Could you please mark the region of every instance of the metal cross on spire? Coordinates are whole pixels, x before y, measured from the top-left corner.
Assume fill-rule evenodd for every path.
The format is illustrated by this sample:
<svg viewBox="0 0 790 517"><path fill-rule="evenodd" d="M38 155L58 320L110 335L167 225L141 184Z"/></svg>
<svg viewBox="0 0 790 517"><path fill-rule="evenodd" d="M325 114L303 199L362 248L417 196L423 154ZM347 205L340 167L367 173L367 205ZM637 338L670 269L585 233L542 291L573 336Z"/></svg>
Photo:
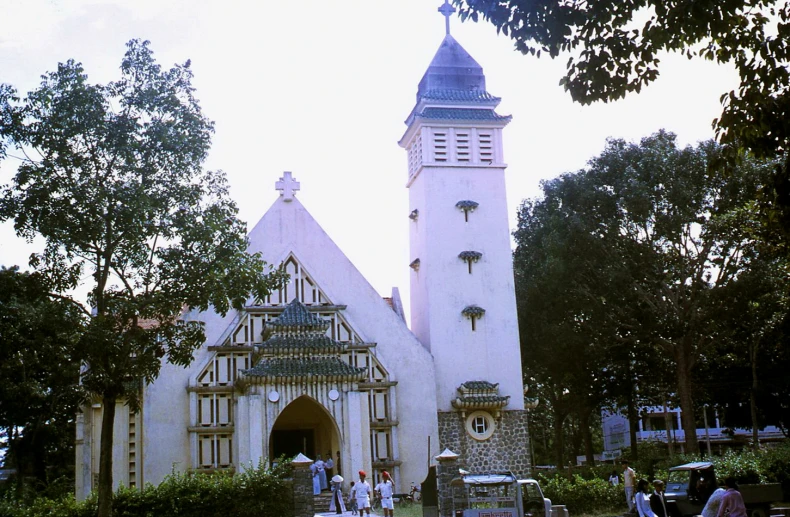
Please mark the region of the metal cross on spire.
<svg viewBox="0 0 790 517"><path fill-rule="evenodd" d="M438 8L438 12L440 12L445 18L445 22L446 34L449 35L450 33L450 16L457 11L452 5L450 5L448 0L444 0L444 4Z"/></svg>
<svg viewBox="0 0 790 517"><path fill-rule="evenodd" d="M300 190L300 183L294 180L290 171L286 171L280 179L275 184L275 188L280 191L284 202L291 202L294 198L294 192Z"/></svg>

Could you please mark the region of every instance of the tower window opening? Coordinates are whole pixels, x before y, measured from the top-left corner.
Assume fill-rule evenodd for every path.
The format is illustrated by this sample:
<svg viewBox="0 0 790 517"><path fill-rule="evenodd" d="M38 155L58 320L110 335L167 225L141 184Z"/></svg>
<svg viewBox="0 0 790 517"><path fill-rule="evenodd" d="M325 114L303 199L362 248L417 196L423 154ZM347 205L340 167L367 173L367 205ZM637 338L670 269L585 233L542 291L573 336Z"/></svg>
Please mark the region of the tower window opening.
<svg viewBox="0 0 790 517"><path fill-rule="evenodd" d="M479 132L478 135L479 157L481 163L489 164L493 163L493 134L490 132Z"/></svg>
<svg viewBox="0 0 790 517"><path fill-rule="evenodd" d="M468 132L456 132L456 158L458 162L463 163L467 163L471 161L470 144L470 137Z"/></svg>
<svg viewBox="0 0 790 517"><path fill-rule="evenodd" d="M434 160L437 162L446 162L448 157L447 154L447 132L434 132Z"/></svg>

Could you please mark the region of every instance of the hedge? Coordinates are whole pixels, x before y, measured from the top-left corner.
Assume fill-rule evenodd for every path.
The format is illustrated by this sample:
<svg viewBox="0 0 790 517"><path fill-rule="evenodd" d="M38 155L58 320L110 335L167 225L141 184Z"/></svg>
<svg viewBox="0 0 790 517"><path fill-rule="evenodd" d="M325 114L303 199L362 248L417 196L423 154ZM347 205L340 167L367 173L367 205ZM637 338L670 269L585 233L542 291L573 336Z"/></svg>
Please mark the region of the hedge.
<svg viewBox="0 0 790 517"><path fill-rule="evenodd" d="M142 490L122 487L114 494L113 503L114 517L151 517L168 516L191 517L217 517L231 515L235 517L278 517L292 515L292 486L289 478L290 466L286 463L272 470L260 468L233 475L221 473L207 474L189 474L173 473L157 486L148 484ZM97 512L97 500L94 494L85 501L75 502L73 495L56 500L40 497L28 505L14 500L8 496L0 502L0 517L94 517Z"/></svg>

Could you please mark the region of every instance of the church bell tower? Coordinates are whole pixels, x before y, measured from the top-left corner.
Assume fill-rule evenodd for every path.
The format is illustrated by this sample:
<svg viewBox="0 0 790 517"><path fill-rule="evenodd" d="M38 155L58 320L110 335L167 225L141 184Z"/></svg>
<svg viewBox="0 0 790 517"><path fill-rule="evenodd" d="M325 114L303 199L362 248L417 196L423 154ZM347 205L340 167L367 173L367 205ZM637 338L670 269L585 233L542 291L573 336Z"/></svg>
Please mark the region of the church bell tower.
<svg viewBox="0 0 790 517"><path fill-rule="evenodd" d="M475 470L505 469L526 473L529 469L528 445L508 214L506 196L502 132L512 118L495 112L501 99L488 93L483 69L449 33L449 15L455 10L446 2L439 10L446 18L446 35L418 86L415 105L406 121L407 129L398 144L407 151L411 269L411 329L432 354L435 362L440 446L461 454L460 461ZM489 461L499 454L503 465Z"/></svg>

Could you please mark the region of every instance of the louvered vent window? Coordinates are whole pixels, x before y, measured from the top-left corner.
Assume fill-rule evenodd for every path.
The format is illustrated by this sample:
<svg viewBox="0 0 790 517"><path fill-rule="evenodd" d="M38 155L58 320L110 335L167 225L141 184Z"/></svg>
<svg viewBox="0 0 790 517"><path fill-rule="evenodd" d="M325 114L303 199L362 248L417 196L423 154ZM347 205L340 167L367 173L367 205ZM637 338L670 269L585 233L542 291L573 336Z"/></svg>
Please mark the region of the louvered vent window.
<svg viewBox="0 0 790 517"><path fill-rule="evenodd" d="M470 147L470 136L468 132L456 132L456 155L458 163L466 163L470 162L471 158Z"/></svg>
<svg viewBox="0 0 790 517"><path fill-rule="evenodd" d="M486 164L493 163L493 136L491 132L484 132L482 131L478 133L479 152L480 162Z"/></svg>
<svg viewBox="0 0 790 517"><path fill-rule="evenodd" d="M434 161L439 162L446 162L448 158L448 150L447 133L443 131L436 131L433 136L434 140Z"/></svg>
<svg viewBox="0 0 790 517"><path fill-rule="evenodd" d="M421 137L418 135L410 148L408 157L409 161L409 171L410 175L415 174L420 165L422 160L422 146Z"/></svg>

